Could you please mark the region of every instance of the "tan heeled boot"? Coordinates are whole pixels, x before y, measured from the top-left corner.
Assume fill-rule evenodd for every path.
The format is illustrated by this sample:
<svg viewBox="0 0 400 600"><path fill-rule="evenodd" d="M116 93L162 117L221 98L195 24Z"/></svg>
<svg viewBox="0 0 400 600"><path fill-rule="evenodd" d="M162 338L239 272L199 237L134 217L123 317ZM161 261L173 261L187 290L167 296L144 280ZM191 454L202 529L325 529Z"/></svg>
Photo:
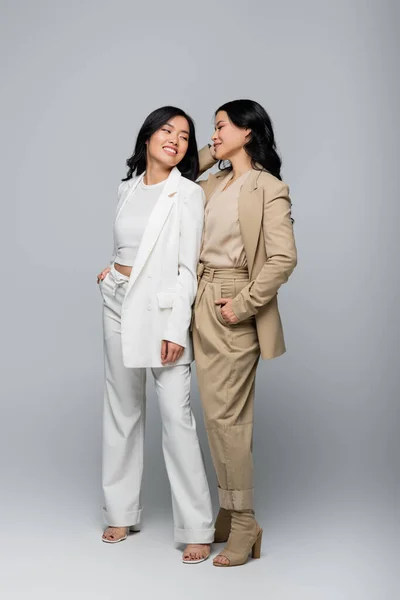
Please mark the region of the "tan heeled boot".
<svg viewBox="0 0 400 600"><path fill-rule="evenodd" d="M214 543L222 543L227 542L230 534L231 528L231 515L232 511L224 508L220 508L215 523L215 532Z"/></svg>
<svg viewBox="0 0 400 600"><path fill-rule="evenodd" d="M224 564L213 562L214 566L221 567L227 567L243 565L247 562L250 551L252 558L260 558L261 550L262 533L263 531L255 520L254 511L249 510L245 511L231 511L231 532L226 546L218 556L222 556L229 560L229 564Z"/></svg>

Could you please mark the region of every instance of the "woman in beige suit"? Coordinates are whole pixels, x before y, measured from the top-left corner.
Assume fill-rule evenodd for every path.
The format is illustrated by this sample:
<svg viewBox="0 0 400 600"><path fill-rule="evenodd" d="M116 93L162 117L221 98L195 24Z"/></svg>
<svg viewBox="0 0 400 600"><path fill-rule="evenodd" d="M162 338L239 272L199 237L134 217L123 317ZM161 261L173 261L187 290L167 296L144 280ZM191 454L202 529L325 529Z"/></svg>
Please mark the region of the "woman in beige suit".
<svg viewBox="0 0 400 600"><path fill-rule="evenodd" d="M205 222L198 274L199 286L195 302L193 328L194 349L199 387L213 462L217 474L220 509L216 522L215 541L228 543L214 561L215 566L224 567L245 564L251 551L254 558L260 557L262 530L255 518L253 507L253 473L252 448L254 388L258 358L271 359L285 353L285 347L277 300L278 289L288 279L297 262L288 185L282 182L280 173L281 161L277 153L271 121L263 107L251 100L236 100L222 106L215 112L215 129L211 145L200 151L200 171L204 172L219 161L220 170L201 183L206 195ZM228 167L220 169L225 161Z"/></svg>

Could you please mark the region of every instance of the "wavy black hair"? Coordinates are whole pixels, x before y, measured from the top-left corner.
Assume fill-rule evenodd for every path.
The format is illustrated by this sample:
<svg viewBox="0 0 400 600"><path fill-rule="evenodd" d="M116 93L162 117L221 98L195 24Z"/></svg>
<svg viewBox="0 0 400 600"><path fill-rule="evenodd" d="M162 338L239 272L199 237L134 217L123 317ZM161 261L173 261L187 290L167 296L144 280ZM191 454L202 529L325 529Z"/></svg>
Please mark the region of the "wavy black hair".
<svg viewBox="0 0 400 600"><path fill-rule="evenodd" d="M263 107L258 103L254 101L246 99L240 99L225 103L216 110L215 115L220 111L225 111L228 115L230 120L238 127L251 129L250 140L244 145L244 149L251 158L252 168L258 170L264 169L282 181L280 170L282 163L281 159L277 151L272 122L269 116ZM222 168L224 161L219 161L219 167Z"/></svg>
<svg viewBox="0 0 400 600"><path fill-rule="evenodd" d="M126 163L128 167L128 171L127 175L122 181L126 181L132 178L133 174L140 175L146 170L146 143L154 133L174 117L181 116L187 120L189 127L189 136L187 152L181 162L176 165L183 176L193 181L198 177L199 169L199 164L197 144L196 140L194 123L191 117L182 110L172 106L165 106L155 110L148 115L140 129L137 137L133 155L127 159Z"/></svg>

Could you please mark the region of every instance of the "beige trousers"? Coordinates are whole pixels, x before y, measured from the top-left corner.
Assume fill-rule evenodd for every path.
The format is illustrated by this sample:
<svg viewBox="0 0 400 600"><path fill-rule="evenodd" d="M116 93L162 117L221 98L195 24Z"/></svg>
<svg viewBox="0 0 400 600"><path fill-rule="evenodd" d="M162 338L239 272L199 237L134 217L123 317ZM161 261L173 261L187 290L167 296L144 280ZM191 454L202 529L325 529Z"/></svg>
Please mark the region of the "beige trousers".
<svg viewBox="0 0 400 600"><path fill-rule="evenodd" d="M254 317L245 320L235 325L228 325L223 318L219 307L214 302L220 298L234 298L249 282L247 269L212 269L199 264L199 285L194 310L194 316L192 328L196 368L201 399L212 458L217 477L220 506L227 509L242 510L253 508L253 466L252 453L253 413L255 377L260 352Z"/></svg>

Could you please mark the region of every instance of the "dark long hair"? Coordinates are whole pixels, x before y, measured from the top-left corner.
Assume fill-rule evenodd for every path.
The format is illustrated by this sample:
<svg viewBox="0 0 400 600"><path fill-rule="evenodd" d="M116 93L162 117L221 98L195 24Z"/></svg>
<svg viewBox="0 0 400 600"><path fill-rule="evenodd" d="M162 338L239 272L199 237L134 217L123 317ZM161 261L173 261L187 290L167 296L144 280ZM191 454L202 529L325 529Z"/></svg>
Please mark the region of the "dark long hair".
<svg viewBox="0 0 400 600"><path fill-rule="evenodd" d="M251 158L251 162L253 169L260 170L260 166L280 180L282 179L280 171L282 162L277 151L272 122L269 116L263 107L258 103L254 101L246 99L241 99L228 102L218 108L215 114L221 111L225 111L234 125L241 128L251 128L250 140L244 145L244 149ZM220 161L220 168L224 161Z"/></svg>
<svg viewBox="0 0 400 600"><path fill-rule="evenodd" d="M165 106L155 110L148 115L140 129L136 141L134 151L131 157L127 159L128 172L123 181L131 179L134 173L138 175L142 174L146 169L146 143L152 135L170 120L177 116L181 116L185 118L189 125L189 133L188 148L184 157L177 166L183 176L193 181L197 178L199 170L199 164L197 144L195 134L195 127L192 118L186 114L183 110L172 106Z"/></svg>

